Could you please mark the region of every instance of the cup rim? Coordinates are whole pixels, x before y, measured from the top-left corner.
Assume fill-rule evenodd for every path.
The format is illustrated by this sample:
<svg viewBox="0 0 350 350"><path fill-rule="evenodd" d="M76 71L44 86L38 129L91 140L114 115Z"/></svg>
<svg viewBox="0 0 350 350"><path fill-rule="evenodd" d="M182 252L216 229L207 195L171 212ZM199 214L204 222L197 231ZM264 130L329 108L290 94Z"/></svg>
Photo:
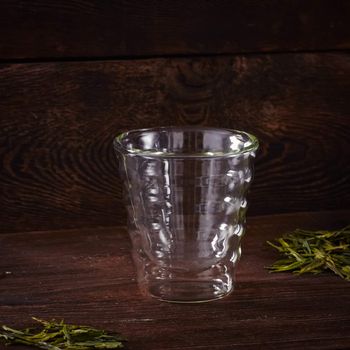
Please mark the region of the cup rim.
<svg viewBox="0 0 350 350"><path fill-rule="evenodd" d="M161 126L159 127L155 127L134 129L119 133L114 139L113 143L115 150L123 154L128 155L155 157L188 158L220 158L240 155L255 152L259 146L259 141L253 134L243 131L234 129L213 127L195 126ZM248 138L245 146L242 149L222 152L202 152L184 153L149 150L144 150L137 148L127 149L122 142L127 136L136 133L170 131L174 131L189 130L198 131L203 130L220 132L224 131L232 133L232 136L237 135L242 135Z"/></svg>

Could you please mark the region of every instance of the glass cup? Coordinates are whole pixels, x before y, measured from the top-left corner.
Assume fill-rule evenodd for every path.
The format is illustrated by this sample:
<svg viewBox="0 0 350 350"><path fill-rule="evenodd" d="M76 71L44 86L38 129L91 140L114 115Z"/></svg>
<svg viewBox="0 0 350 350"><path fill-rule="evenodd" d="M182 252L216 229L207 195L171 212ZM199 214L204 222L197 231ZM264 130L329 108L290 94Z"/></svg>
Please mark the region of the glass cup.
<svg viewBox="0 0 350 350"><path fill-rule="evenodd" d="M215 128L195 127L161 127L157 128L134 130L119 134L113 142L118 157L120 173L124 184L124 193L128 215L128 229L132 242L132 254L136 266L138 283L143 293L164 301L177 302L203 302L221 298L229 294L234 288L235 269L241 254L240 242L245 230L245 219L247 204L245 196L253 175L253 167L252 160L258 147L258 141L254 136L242 131Z"/></svg>

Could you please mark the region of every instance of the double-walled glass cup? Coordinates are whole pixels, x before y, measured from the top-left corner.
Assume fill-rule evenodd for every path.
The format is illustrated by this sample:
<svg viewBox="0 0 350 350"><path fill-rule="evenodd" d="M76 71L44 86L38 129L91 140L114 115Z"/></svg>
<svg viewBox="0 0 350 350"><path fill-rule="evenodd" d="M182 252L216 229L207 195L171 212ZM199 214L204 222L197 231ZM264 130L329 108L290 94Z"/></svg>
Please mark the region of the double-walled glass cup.
<svg viewBox="0 0 350 350"><path fill-rule="evenodd" d="M245 216L247 207L246 192L252 180L253 172L252 160L258 147L258 142L255 137L245 132L226 129L195 127L160 127L158 128L134 130L120 134L115 138L114 145L119 161L119 169L124 185L124 191L128 215L128 229L132 242L132 253L136 266L139 286L144 293L161 300L175 302L202 302L221 298L233 291L235 271L241 253L240 242L245 230Z"/></svg>

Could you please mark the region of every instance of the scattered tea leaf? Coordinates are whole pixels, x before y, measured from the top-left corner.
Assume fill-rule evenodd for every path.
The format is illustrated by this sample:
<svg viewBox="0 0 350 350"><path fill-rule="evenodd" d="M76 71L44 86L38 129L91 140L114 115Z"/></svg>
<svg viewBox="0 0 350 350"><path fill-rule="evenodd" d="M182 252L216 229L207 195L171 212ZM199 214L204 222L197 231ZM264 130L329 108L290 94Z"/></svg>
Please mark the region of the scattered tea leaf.
<svg viewBox="0 0 350 350"><path fill-rule="evenodd" d="M274 239L274 242L267 241L268 244L284 256L284 258L277 261L267 268L272 272L280 272L291 271L296 274L311 273L318 274L323 272L329 270L344 279L350 281L350 225L342 229L331 231L327 230L311 231L299 229L286 234L281 238Z"/></svg>
<svg viewBox="0 0 350 350"><path fill-rule="evenodd" d="M33 317L33 319L41 324L43 328L39 330L28 328L29 329L20 330L14 329L4 325L0 331L0 338L6 345L17 344L22 344L48 350L75 350L110 349L119 349L124 347L125 340L118 334L107 334L104 330L100 330L86 326L81 326L66 324L63 321L57 322L53 320L49 322Z"/></svg>

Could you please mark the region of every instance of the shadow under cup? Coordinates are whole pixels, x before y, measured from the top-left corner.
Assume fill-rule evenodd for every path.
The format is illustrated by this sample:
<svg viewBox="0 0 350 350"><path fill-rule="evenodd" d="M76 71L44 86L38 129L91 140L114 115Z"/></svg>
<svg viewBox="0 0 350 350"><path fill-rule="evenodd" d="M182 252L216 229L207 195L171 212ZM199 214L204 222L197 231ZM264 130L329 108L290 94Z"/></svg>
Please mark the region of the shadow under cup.
<svg viewBox="0 0 350 350"><path fill-rule="evenodd" d="M132 252L136 267L139 286L144 293L161 300L175 302L202 302L221 298L233 291L235 271L241 252L240 242L245 230L245 216L247 207L246 192L252 180L253 172L252 160L258 147L258 141L253 135L240 131L225 129L197 127L161 127L150 129L134 130L120 134L115 138L114 145L118 157L120 174L124 184L124 194L128 215L128 229L132 242Z"/></svg>

